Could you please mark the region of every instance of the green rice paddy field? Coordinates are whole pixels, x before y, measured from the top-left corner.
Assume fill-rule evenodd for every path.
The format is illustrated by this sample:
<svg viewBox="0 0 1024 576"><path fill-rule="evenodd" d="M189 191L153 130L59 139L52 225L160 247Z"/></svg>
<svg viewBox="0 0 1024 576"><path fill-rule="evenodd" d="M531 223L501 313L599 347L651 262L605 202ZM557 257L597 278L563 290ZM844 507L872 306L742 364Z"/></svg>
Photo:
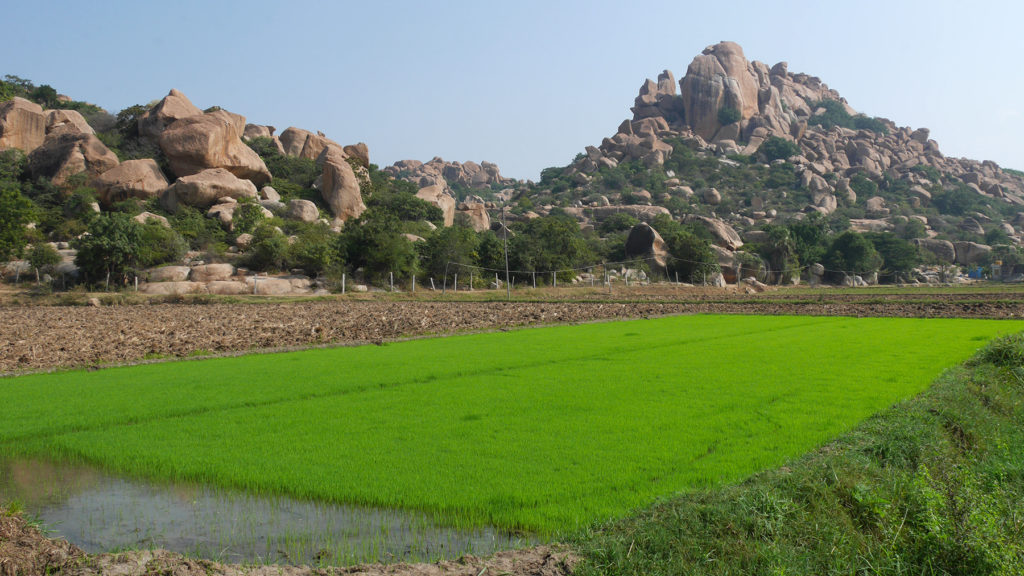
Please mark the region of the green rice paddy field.
<svg viewBox="0 0 1024 576"><path fill-rule="evenodd" d="M0 378L0 453L89 461L112 471L161 480L184 480L347 503L423 510L454 526L487 525L554 536L629 512L670 494L736 482L759 470L781 465L844 432L868 416L921 391L946 368L963 361L993 336L1024 330L1024 322L974 320L807 317L685 316L669 318L542 328L363 346Z"/></svg>

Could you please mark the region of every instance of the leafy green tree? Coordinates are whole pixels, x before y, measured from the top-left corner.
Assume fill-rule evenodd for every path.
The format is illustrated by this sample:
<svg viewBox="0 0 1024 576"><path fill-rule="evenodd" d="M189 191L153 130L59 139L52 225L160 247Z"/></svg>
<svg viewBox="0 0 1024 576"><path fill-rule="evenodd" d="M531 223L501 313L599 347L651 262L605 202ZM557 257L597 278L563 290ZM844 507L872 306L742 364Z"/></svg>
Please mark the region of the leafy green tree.
<svg viewBox="0 0 1024 576"><path fill-rule="evenodd" d="M262 222L266 219L261 206L257 204L251 199L247 198L243 198L239 203L234 212L232 218L232 231L237 235L245 233L250 233Z"/></svg>
<svg viewBox="0 0 1024 576"><path fill-rule="evenodd" d="M19 257L27 241L26 234L26 225L32 220L34 213L32 202L23 196L17 183L9 180L0 180L0 261L7 261L14 257Z"/></svg>
<svg viewBox="0 0 1024 576"><path fill-rule="evenodd" d="M88 225L88 233L73 241L73 247L78 250L75 263L84 275L87 282L97 283L104 282L108 275L114 283L124 283L138 264L142 243L143 226L123 213L107 213L99 216Z"/></svg>
<svg viewBox="0 0 1024 576"><path fill-rule="evenodd" d="M824 257L824 264L828 271L826 275L833 281L842 281L846 275L865 275L878 271L883 263L883 259L869 239L863 235L851 231L847 231L835 237L832 241Z"/></svg>
<svg viewBox="0 0 1024 576"><path fill-rule="evenodd" d="M446 273L450 276L461 273L465 278L469 271L468 267L478 266L478 258L477 249L480 243L477 235L471 227L456 225L437 230L428 238L422 251L424 272L433 278L444 278Z"/></svg>
<svg viewBox="0 0 1024 576"><path fill-rule="evenodd" d="M290 246L288 255L289 267L302 268L308 275L316 276L326 272L339 262L339 254L337 249L335 236L325 224L317 223L306 227L298 234L294 243Z"/></svg>
<svg viewBox="0 0 1024 576"><path fill-rule="evenodd" d="M30 98L41 105L45 108L54 108L58 102L58 92L51 86L43 84L30 92Z"/></svg>
<svg viewBox="0 0 1024 576"><path fill-rule="evenodd" d="M165 227L159 223L151 221L141 226L139 235L138 258L138 264L140 268L147 268L167 263L180 262L187 251L189 246L182 236L170 228Z"/></svg>
<svg viewBox="0 0 1024 576"><path fill-rule="evenodd" d="M599 225L598 230L602 235L607 235L616 232L629 230L638 224L640 221L628 213L624 212L617 212L608 217Z"/></svg>
<svg viewBox="0 0 1024 576"><path fill-rule="evenodd" d="M62 262L62 258L58 251L49 243L41 242L37 242L29 252L27 260L30 265L36 272L37 279L40 273L46 274L52 273L55 267Z"/></svg>
<svg viewBox="0 0 1024 576"><path fill-rule="evenodd" d="M759 253L765 258L775 280L780 283L787 282L798 276L800 263L797 253L796 243L790 229L786 226L770 224L765 227L768 236L767 241L760 245Z"/></svg>
<svg viewBox="0 0 1024 576"><path fill-rule="evenodd" d="M169 220L173 229L179 233L193 250L207 250L215 245L224 243L227 238L227 234L216 219L208 218L200 211L192 207L181 205L175 214L171 216Z"/></svg>
<svg viewBox="0 0 1024 576"><path fill-rule="evenodd" d="M717 114L717 118L720 124L725 125L733 124L741 119L741 111L733 107L722 107Z"/></svg>
<svg viewBox="0 0 1024 576"><path fill-rule="evenodd" d="M864 235L872 244L882 259L880 274L880 280L896 282L905 277L912 270L921 263L921 256L917 247L892 233L869 233Z"/></svg>
<svg viewBox="0 0 1024 576"><path fill-rule="evenodd" d="M716 255L707 241L700 238L685 228L680 227L662 235L666 248L671 255L667 265L667 270L670 278L674 278L678 274L679 279L690 282L698 282L714 273L719 271Z"/></svg>
<svg viewBox="0 0 1024 576"><path fill-rule="evenodd" d="M758 149L758 153L763 154L768 162L780 159L784 160L800 153L800 148L796 143L777 136L771 136L764 141Z"/></svg>
<svg viewBox="0 0 1024 576"><path fill-rule="evenodd" d="M962 183L958 183L954 186L933 194L932 203L942 214L946 214L960 216L972 211L976 210L980 202L980 198L978 194Z"/></svg>
<svg viewBox="0 0 1024 576"><path fill-rule="evenodd" d="M564 214L553 212L550 215L528 221L516 230L516 236L509 240L509 256L512 270L545 272L574 269L593 263L595 258L581 232L575 219Z"/></svg>
<svg viewBox="0 0 1024 576"><path fill-rule="evenodd" d="M798 260L801 264L806 265L822 262L825 252L828 247L829 237L831 231L827 221L823 215L817 212L812 212L802 220L797 220L788 224L790 235L794 243L795 252Z"/></svg>
<svg viewBox="0 0 1024 576"><path fill-rule="evenodd" d="M246 262L250 268L263 271L279 271L287 268L289 252L289 245L286 237L269 224L263 223L254 230Z"/></svg>
<svg viewBox="0 0 1024 576"><path fill-rule="evenodd" d="M380 282L389 279L389 273L393 273L396 279L407 279L417 272L418 258L413 244L400 233L401 221L390 213L367 210L360 218L347 222L342 231L339 244L343 259L353 269L362 268L367 278Z"/></svg>

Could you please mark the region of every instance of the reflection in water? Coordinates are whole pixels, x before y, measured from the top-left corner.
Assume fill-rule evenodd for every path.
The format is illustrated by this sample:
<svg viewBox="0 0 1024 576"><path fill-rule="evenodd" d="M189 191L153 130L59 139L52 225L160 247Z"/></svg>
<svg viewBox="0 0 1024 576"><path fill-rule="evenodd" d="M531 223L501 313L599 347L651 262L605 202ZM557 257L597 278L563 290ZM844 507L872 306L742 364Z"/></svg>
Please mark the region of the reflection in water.
<svg viewBox="0 0 1024 576"><path fill-rule="evenodd" d="M54 464L35 460L0 461L0 503L13 500L20 501L28 512L59 536L90 552L140 548L160 548L224 562L252 562L310 564L342 564L359 562L428 560L470 553L478 555L534 543L529 537L509 534L488 528L468 530L440 527L420 513L323 504L280 497L266 497L200 486L152 484L113 477L86 466Z"/></svg>

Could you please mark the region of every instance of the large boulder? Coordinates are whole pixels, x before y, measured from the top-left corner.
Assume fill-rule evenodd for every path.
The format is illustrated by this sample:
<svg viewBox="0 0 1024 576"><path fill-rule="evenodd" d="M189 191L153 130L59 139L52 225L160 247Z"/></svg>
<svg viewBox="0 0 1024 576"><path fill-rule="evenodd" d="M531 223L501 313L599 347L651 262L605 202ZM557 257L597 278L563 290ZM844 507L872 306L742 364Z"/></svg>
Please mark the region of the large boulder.
<svg viewBox="0 0 1024 576"><path fill-rule="evenodd" d="M632 228L627 238L625 246L625 254L628 259L646 259L652 271L662 274L666 273L669 254L664 241L658 232L647 223L641 222Z"/></svg>
<svg viewBox="0 0 1024 576"><path fill-rule="evenodd" d="M46 134L47 119L42 109L38 104L22 98L16 97L11 100L0 104L0 151L16 147L26 153L30 153L45 142Z"/></svg>
<svg viewBox="0 0 1024 576"><path fill-rule="evenodd" d="M356 144L344 146L343 151L349 157L358 160L364 167L368 167L370 163L368 146L364 143L360 142Z"/></svg>
<svg viewBox="0 0 1024 576"><path fill-rule="evenodd" d="M691 62L684 77L680 82L681 94L686 120L695 133L706 140L712 139L721 125L718 115L721 108L731 108L739 111L741 120L748 119L758 113L758 96L759 84L752 67L746 59L740 46L732 42L722 42L707 48Z"/></svg>
<svg viewBox="0 0 1024 576"><path fill-rule="evenodd" d="M955 263L964 266L971 266L982 263L986 261L992 249L990 246L967 241L952 242L955 250Z"/></svg>
<svg viewBox="0 0 1024 576"><path fill-rule="evenodd" d="M68 133L48 137L42 146L35 149L29 156L29 167L34 178L49 178L54 184L63 185L69 177L84 172L91 178L98 176L118 166L118 158L96 136L89 134L76 134Z"/></svg>
<svg viewBox="0 0 1024 576"><path fill-rule="evenodd" d="M415 196L433 204L442 210L444 219L444 225L449 226L453 225L456 202L455 198L446 193L444 188L441 184L436 184L419 189Z"/></svg>
<svg viewBox="0 0 1024 576"><path fill-rule="evenodd" d="M172 89L167 96L145 113L138 120L138 130L140 135L154 140L158 139L164 129L179 119L203 115L202 110L192 104L188 98L178 90Z"/></svg>
<svg viewBox="0 0 1024 576"><path fill-rule="evenodd" d="M117 166L103 173L93 181L93 185L97 190L101 202L108 206L114 203L131 198L146 200L156 197L168 188L170 184L154 159L136 159L123 162Z"/></svg>
<svg viewBox="0 0 1024 576"><path fill-rule="evenodd" d="M696 215L686 215L685 222L695 222L700 224L710 232L713 237L715 244L729 250L736 250L743 246L743 241L739 234L728 224L720 219L707 217Z"/></svg>
<svg viewBox="0 0 1024 576"><path fill-rule="evenodd" d="M257 195L256 187L251 181L238 178L226 169L220 168L212 168L193 175L178 178L176 182L164 191L161 197L161 203L167 211L175 212L180 204L201 208L207 208L216 203L218 199L225 197L237 199L248 197L256 199Z"/></svg>
<svg viewBox="0 0 1024 576"><path fill-rule="evenodd" d="M328 146L335 146L344 153L342 147L322 134L315 134L306 130L293 127L289 127L281 133L279 139L286 155L316 160Z"/></svg>
<svg viewBox="0 0 1024 576"><path fill-rule="evenodd" d="M165 267L152 268L144 272L143 275L148 282L183 282L188 279L191 268L184 266L163 266Z"/></svg>
<svg viewBox="0 0 1024 576"><path fill-rule="evenodd" d="M956 259L956 251L954 245L949 241L931 238L923 239L920 238L911 240L912 243L934 255L940 262L948 264L954 263Z"/></svg>
<svg viewBox="0 0 1024 576"><path fill-rule="evenodd" d="M317 164L322 168L322 179L320 191L324 200L329 206L333 215L342 221L358 217L367 209L362 199L359 181L346 156L340 147L333 145L324 148L317 160Z"/></svg>
<svg viewBox="0 0 1024 576"><path fill-rule="evenodd" d="M470 204L460 204L458 212L467 216L474 231L481 232L489 230L491 226L490 218L485 204L475 203Z"/></svg>
<svg viewBox="0 0 1024 576"><path fill-rule="evenodd" d="M245 127L245 117L222 110L184 118L176 121L165 129L160 136L159 143L175 175L180 177L195 174L210 168L224 168L240 178L248 179L258 186L271 180L271 175L261 157L241 140Z"/></svg>
<svg viewBox="0 0 1024 576"><path fill-rule="evenodd" d="M320 215L318 208L313 202L303 199L291 199L288 204L286 217L292 219L307 222L315 222L319 219Z"/></svg>
<svg viewBox="0 0 1024 576"><path fill-rule="evenodd" d="M227 281L234 275L235 269L231 264L221 263L200 265L192 267L190 275L191 281L196 282Z"/></svg>
<svg viewBox="0 0 1024 576"><path fill-rule="evenodd" d="M78 111L57 109L47 111L47 122L46 133L49 137L51 135L68 134L94 134L95 132L85 119Z"/></svg>

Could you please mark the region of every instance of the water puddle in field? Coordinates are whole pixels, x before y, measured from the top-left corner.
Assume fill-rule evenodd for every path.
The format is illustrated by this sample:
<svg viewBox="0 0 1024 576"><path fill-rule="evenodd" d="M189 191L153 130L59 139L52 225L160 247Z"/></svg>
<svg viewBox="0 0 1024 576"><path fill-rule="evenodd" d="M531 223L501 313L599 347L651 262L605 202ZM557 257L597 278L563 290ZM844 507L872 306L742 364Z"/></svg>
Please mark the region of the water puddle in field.
<svg viewBox="0 0 1024 576"><path fill-rule="evenodd" d="M229 563L261 563L335 565L369 562L425 561L457 557L464 554L487 555L499 550L529 546L537 541L527 535L514 535L491 528L457 529L438 525L422 514L404 511L354 507L256 495L195 485L149 483L110 476L89 466L56 464L37 460L0 460L0 504L18 501L29 515L41 521L52 537L62 537L90 553L133 549L162 548L189 555Z"/></svg>

